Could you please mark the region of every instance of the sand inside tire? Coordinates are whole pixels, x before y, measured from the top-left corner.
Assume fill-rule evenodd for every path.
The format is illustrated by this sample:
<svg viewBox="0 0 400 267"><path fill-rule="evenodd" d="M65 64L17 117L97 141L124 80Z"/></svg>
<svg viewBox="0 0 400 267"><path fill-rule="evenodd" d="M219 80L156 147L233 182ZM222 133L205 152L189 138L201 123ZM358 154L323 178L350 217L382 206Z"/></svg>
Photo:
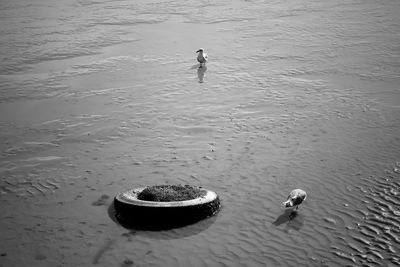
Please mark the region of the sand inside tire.
<svg viewBox="0 0 400 267"><path fill-rule="evenodd" d="M188 200L195 199L204 195L205 194L204 190L192 186L186 185L158 185L156 186L151 186L144 189L143 191L139 193L137 198L140 200L149 201L161 202L184 201Z"/></svg>

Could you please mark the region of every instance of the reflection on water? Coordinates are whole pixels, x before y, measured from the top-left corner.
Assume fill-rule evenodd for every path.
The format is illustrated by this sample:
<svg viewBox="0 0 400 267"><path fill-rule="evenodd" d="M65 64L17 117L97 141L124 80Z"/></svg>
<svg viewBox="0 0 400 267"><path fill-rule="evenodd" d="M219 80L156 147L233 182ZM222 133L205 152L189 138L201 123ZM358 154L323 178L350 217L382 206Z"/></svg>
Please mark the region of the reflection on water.
<svg viewBox="0 0 400 267"><path fill-rule="evenodd" d="M276 226L278 226L289 221L290 221L293 216L296 216L297 212L292 210L293 209L287 209L272 223Z"/></svg>
<svg viewBox="0 0 400 267"><path fill-rule="evenodd" d="M143 236L154 239L177 239L195 235L205 230L211 226L216 220L218 215L217 214L194 223L188 224L187 223L179 225L151 227L144 225L139 224L134 222L125 220L125 219L118 215L115 209L114 203L111 203L108 207L107 212L109 217L112 221L128 230L130 234L134 233Z"/></svg>
<svg viewBox="0 0 400 267"><path fill-rule="evenodd" d="M297 211L292 210L294 209L286 209L273 223L273 225L278 226L285 224L285 231L288 232L291 230L295 230L298 231L303 227L304 223L304 217Z"/></svg>
<svg viewBox="0 0 400 267"><path fill-rule="evenodd" d="M152 239L157 239L168 240L185 238L197 235L211 227L216 221L218 217L218 215L204 219L194 224L183 226L185 227L176 228L168 230L158 231L136 231L137 235Z"/></svg>
<svg viewBox="0 0 400 267"><path fill-rule="evenodd" d="M199 78L199 83L203 83L204 81L205 72L207 71L207 66L203 65L205 66L200 66L197 70L198 80Z"/></svg>
<svg viewBox="0 0 400 267"><path fill-rule="evenodd" d="M286 224L285 231L289 231L288 232L292 230L299 231L304 225L304 218L302 214L299 214L296 210L295 214L293 214L289 222Z"/></svg>

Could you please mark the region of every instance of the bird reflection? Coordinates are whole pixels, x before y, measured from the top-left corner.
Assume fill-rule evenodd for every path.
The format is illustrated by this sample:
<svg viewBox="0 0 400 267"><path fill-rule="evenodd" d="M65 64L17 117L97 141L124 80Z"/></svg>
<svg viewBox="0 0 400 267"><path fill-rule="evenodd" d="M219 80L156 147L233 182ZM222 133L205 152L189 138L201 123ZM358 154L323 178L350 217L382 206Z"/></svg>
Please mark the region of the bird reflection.
<svg viewBox="0 0 400 267"><path fill-rule="evenodd" d="M207 68L204 64L204 66L198 68L197 70L198 80L199 78L199 83L203 83L204 81L204 77L206 70L207 72Z"/></svg>
<svg viewBox="0 0 400 267"><path fill-rule="evenodd" d="M282 214L272 223L276 226L280 226L282 224L286 223L285 230L289 232L289 231L294 230L298 231L302 228L304 224L304 220L303 216L298 213L297 211L293 211L292 209L286 209L283 214Z"/></svg>
<svg viewBox="0 0 400 267"><path fill-rule="evenodd" d="M285 229L288 233L289 232L292 230L299 231L304 225L304 217L296 212L294 212L294 213L289 221L286 225Z"/></svg>

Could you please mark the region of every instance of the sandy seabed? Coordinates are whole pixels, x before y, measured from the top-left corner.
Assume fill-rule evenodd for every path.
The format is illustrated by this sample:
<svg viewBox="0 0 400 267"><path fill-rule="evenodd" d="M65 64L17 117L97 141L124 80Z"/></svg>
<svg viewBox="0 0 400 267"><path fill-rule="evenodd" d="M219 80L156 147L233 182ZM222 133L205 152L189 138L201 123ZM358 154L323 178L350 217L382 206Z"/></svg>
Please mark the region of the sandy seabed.
<svg viewBox="0 0 400 267"><path fill-rule="evenodd" d="M93 1L81 0L49 1L7 0L0 3L0 266L380 266L400 266L400 230L400 3L396 1L179 1ZM138 186L176 183L203 186L217 192L222 202L221 212L216 216L192 225L168 231L142 231L124 228L115 219L111 200L118 193ZM294 187L307 190L308 198L293 217L280 204ZM198 68L195 51L201 46L210 54L205 68Z"/></svg>

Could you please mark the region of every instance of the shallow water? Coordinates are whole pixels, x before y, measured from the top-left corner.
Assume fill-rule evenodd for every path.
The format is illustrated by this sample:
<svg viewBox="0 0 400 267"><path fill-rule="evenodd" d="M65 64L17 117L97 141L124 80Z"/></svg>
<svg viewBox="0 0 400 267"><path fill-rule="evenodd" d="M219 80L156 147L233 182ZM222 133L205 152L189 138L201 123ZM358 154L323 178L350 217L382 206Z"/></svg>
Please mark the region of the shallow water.
<svg viewBox="0 0 400 267"><path fill-rule="evenodd" d="M140 4L125 0L111 1L36 1L19 0L0 2L0 175L1 221L0 266L250 266L395 266L400 265L400 69L400 3L396 1L314 1L303 3L296 1L146 1ZM159 232L127 230L114 221L109 206L117 193L132 187L163 183L180 183L200 185L218 192L222 202L222 210L217 216L184 228ZM308 192L307 199L292 219L280 204L293 188L302 188ZM201 46L210 54L207 68L198 69L195 51Z"/></svg>

